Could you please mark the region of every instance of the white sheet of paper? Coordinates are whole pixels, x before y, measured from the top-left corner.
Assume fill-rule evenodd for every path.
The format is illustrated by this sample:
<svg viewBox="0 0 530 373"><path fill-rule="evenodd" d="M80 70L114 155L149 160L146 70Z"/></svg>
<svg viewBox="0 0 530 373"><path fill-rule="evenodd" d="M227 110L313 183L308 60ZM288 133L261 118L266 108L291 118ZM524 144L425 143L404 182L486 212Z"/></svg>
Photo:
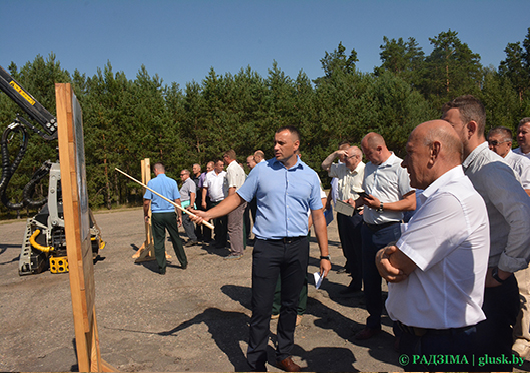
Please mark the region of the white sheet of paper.
<svg viewBox="0 0 530 373"><path fill-rule="evenodd" d="M318 290L321 285L323 278L323 276L321 276L320 272L315 272L314 274L315 286Z"/></svg>

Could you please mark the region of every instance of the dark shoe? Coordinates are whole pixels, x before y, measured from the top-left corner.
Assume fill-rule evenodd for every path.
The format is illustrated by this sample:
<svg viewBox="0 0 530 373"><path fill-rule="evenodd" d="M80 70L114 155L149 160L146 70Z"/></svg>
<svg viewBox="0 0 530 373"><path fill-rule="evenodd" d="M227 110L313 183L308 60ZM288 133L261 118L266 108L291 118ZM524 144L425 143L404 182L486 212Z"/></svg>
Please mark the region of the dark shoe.
<svg viewBox="0 0 530 373"><path fill-rule="evenodd" d="M280 361L277 361L277 364L278 368L282 369L288 372L300 372L301 370L300 366L294 363L291 357L288 357Z"/></svg>
<svg viewBox="0 0 530 373"><path fill-rule="evenodd" d="M342 268L336 271L337 274L350 273L346 268Z"/></svg>
<svg viewBox="0 0 530 373"><path fill-rule="evenodd" d="M166 273L166 268L159 268L159 274L161 275L165 275Z"/></svg>
<svg viewBox="0 0 530 373"><path fill-rule="evenodd" d="M355 339L360 340L365 340L369 339L378 334L381 332L381 329L375 329L367 327L366 326L363 330L355 335Z"/></svg>
<svg viewBox="0 0 530 373"><path fill-rule="evenodd" d="M186 270L187 268L187 264L183 264L185 265L181 264L181 268L182 270Z"/></svg>

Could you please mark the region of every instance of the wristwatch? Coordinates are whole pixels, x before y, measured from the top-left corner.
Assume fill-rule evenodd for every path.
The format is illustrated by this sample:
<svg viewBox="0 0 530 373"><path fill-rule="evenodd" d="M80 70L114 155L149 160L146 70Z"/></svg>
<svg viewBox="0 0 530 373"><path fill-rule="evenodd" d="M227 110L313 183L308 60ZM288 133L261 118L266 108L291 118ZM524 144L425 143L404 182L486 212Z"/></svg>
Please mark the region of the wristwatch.
<svg viewBox="0 0 530 373"><path fill-rule="evenodd" d="M331 262L331 258L330 255L326 255L328 256L320 256L321 261L323 259L325 259Z"/></svg>
<svg viewBox="0 0 530 373"><path fill-rule="evenodd" d="M383 202L380 202L380 207L377 209L375 210L378 212L383 212Z"/></svg>
<svg viewBox="0 0 530 373"><path fill-rule="evenodd" d="M501 279L498 275L498 267L497 267L493 269L492 273L492 277L497 281L501 283L503 283L507 280L505 279Z"/></svg>

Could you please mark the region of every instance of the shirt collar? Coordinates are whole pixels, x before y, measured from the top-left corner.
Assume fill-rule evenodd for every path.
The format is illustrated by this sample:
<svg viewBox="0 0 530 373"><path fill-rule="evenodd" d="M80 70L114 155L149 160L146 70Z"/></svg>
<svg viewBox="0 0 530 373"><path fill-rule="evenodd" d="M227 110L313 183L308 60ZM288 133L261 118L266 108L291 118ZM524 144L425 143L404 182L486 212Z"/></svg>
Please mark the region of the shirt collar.
<svg viewBox="0 0 530 373"><path fill-rule="evenodd" d="M465 171L477 157L479 154L486 150L489 151L489 147L487 141L485 141L476 147L468 156L464 161L462 165Z"/></svg>
<svg viewBox="0 0 530 373"><path fill-rule="evenodd" d="M387 160L378 165L378 168L381 168L392 167L392 166L395 162L397 158L397 156L395 156L394 152L391 152L391 154Z"/></svg>
<svg viewBox="0 0 530 373"><path fill-rule="evenodd" d="M298 168L303 169L305 164L306 163L302 162L300 158L298 156L295 165L292 166L294 167L289 168L288 171L294 170ZM275 158L273 158L273 164L276 166L281 168L282 167L286 169L287 169L285 165L281 162Z"/></svg>
<svg viewBox="0 0 530 373"><path fill-rule="evenodd" d="M458 165L445 173L429 185L420 196L422 203L426 201L429 197L433 195L446 184L451 180L456 178L465 176L462 165Z"/></svg>
<svg viewBox="0 0 530 373"><path fill-rule="evenodd" d="M364 169L365 164L361 161L359 163L353 171L350 171L348 168L348 172L350 172L352 174L359 174L362 169Z"/></svg>

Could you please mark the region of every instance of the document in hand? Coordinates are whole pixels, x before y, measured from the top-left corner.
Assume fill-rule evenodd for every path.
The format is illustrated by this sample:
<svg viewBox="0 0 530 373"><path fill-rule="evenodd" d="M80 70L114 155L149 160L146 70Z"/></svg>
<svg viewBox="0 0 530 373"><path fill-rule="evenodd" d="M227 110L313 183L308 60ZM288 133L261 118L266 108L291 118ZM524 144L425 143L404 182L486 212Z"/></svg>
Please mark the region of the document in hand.
<svg viewBox="0 0 530 373"><path fill-rule="evenodd" d="M348 203L344 202L340 200L337 200L335 206L337 213L340 213L347 216L352 216L354 213L354 207Z"/></svg>

